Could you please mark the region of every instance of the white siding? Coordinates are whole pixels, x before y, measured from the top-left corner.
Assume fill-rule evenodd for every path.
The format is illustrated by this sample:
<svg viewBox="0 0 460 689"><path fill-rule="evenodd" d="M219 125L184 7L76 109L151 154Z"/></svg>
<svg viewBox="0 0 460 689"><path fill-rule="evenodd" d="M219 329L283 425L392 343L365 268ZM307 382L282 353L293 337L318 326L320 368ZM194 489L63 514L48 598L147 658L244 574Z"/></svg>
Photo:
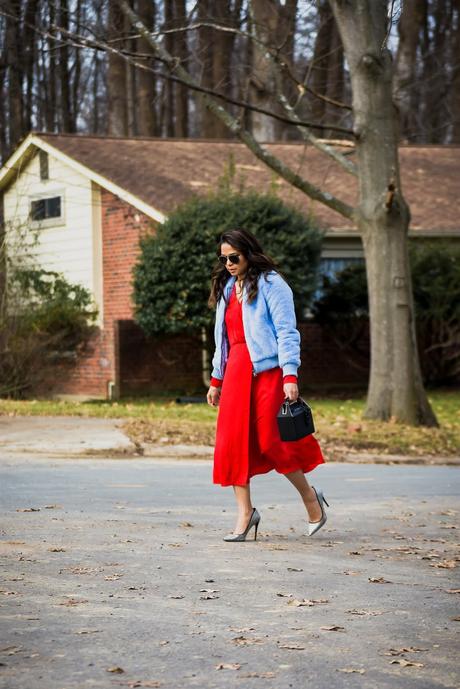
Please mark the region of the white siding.
<svg viewBox="0 0 460 689"><path fill-rule="evenodd" d="M93 192L91 181L86 177L56 158L49 156L49 180L40 180L39 158L37 154L24 168L14 183L9 187L4 196L4 210L9 239L8 244L12 248L15 243L13 238L20 227L30 243L38 235L38 241L31 251L41 268L62 273L71 282L78 283L91 290L101 313L101 266L100 237L94 237L93 223L100 215L100 194ZM34 196L53 196L62 194L64 218L55 225L44 227L36 232L32 228L29 220L30 202ZM100 226L96 230L99 235Z"/></svg>

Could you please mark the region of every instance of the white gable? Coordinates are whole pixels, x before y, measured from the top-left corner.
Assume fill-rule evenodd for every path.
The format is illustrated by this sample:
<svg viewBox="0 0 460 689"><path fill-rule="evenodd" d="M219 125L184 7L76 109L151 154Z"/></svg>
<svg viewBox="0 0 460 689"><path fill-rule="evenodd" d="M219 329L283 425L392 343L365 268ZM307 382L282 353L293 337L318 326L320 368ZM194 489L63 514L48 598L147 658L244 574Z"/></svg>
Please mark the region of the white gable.
<svg viewBox="0 0 460 689"><path fill-rule="evenodd" d="M18 231L32 244L36 236L38 240L31 250L41 268L62 273L70 281L84 286L92 291L102 318L102 279L100 223L101 210L99 190L88 177L77 171L52 154L48 154L49 179L41 180L39 157L38 153L18 170L17 175L4 194L4 218L7 230L8 244L13 251L16 243L14 239ZM62 217L50 219L42 223L33 223L30 219L31 203L39 199L57 197L61 198Z"/></svg>

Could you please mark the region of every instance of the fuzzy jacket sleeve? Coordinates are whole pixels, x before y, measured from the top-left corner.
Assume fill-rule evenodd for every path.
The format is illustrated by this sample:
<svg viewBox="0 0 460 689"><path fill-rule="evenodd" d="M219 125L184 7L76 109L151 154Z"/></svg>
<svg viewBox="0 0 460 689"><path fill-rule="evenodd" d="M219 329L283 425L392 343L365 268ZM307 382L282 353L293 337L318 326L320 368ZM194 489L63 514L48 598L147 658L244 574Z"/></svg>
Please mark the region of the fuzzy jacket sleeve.
<svg viewBox="0 0 460 689"><path fill-rule="evenodd" d="M297 370L300 365L300 334L296 326L296 320L293 296L292 290L286 282L278 273L270 276L265 286L265 296L270 315L275 329L278 346L278 357L280 366L283 370L283 376L292 375L297 375Z"/></svg>

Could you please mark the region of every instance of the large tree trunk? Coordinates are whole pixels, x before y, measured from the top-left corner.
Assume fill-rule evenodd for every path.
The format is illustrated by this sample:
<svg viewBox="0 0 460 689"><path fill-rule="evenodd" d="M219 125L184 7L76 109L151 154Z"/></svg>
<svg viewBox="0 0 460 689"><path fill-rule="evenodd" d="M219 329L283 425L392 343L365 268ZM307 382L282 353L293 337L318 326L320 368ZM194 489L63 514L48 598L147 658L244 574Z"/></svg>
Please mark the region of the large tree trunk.
<svg viewBox="0 0 460 689"><path fill-rule="evenodd" d="M400 423L436 425L436 419L430 407L423 387L416 341L414 307L407 244L407 237L410 214L402 193L399 171L397 125L396 113L392 100L392 56L384 45L385 37L387 3L383 0L330 0L343 42L350 71L353 95L354 128L357 139L357 155L359 163L359 204L356 210L356 220L362 237L366 259L369 299L371 338L371 369L365 417L385 420L393 418Z"/></svg>

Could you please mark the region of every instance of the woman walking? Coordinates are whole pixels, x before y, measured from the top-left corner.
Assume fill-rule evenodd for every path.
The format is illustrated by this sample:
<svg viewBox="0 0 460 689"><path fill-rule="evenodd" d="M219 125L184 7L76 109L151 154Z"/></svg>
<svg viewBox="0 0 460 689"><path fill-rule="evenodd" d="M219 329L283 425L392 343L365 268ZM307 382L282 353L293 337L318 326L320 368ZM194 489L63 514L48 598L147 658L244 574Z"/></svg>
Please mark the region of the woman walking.
<svg viewBox="0 0 460 689"><path fill-rule="evenodd" d="M325 499L320 490L309 485L304 474L325 461L316 438L310 435L297 441L281 442L276 417L283 400L295 401L298 397L297 370L300 365L300 335L297 329L292 291L277 270L274 261L265 255L258 240L247 230L237 229L223 233L218 248L218 265L213 272L210 305L216 305L215 336L215 350L211 382L206 399L211 406L219 406L214 457L213 482L225 486L233 486L238 509L238 515L234 532L224 537L225 541L243 541L253 527L256 540L260 516L250 499L250 477L274 470L285 475L299 492L308 514L308 532L311 536L326 523Z"/></svg>

